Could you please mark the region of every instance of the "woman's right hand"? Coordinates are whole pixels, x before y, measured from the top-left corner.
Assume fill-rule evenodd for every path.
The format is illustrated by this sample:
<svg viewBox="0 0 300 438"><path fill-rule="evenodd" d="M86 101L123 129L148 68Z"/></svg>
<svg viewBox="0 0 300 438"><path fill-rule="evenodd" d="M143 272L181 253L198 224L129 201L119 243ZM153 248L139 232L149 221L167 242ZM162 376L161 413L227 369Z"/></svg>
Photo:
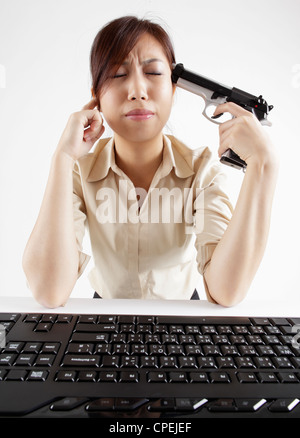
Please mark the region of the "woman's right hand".
<svg viewBox="0 0 300 438"><path fill-rule="evenodd" d="M73 160L77 160L84 155L88 153L96 141L100 138L104 131L103 120L99 111L97 108L97 104L96 99L92 99L89 103L84 106L81 111L73 113L70 117L63 133L61 137L57 148L57 152L61 151L70 156Z"/></svg>

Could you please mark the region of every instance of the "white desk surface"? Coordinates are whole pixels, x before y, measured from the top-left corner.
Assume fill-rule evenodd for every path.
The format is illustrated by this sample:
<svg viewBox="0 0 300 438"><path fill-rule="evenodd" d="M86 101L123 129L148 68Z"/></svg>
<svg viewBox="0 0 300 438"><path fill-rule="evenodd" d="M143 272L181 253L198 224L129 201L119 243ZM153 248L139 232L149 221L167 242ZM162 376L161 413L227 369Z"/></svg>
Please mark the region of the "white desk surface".
<svg viewBox="0 0 300 438"><path fill-rule="evenodd" d="M269 316L278 317L300 317L300 295L299 300L273 301L275 302L263 301L254 301L247 298L241 303L236 306L229 308L225 308L219 305L213 304L203 300L178 301L172 300L141 300L125 299L121 300L117 299L113 300L85 298L70 298L64 307L49 309L44 307L39 304L31 297L16 297L2 296L0 299L0 312L41 313L67 313L90 314L132 314L137 315L141 314L148 315L186 315L209 316L248 316L265 317Z"/></svg>

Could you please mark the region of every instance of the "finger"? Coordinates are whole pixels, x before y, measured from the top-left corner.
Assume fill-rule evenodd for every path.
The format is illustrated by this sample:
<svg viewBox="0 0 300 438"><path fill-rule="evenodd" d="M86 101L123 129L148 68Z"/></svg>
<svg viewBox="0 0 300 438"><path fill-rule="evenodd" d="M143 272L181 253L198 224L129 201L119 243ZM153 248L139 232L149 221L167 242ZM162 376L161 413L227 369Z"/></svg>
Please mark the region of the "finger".
<svg viewBox="0 0 300 438"><path fill-rule="evenodd" d="M104 133L105 129L104 125L102 125L100 129L96 132L91 132L89 129L85 131L83 140L86 142L90 142L93 143L99 139L102 135Z"/></svg>
<svg viewBox="0 0 300 438"><path fill-rule="evenodd" d="M213 115L215 116L220 114L223 113L228 112L234 116L235 117L244 116L242 115L247 115L251 114L251 113L238 105L232 102L226 102L228 103L221 104L217 106L215 111Z"/></svg>
<svg viewBox="0 0 300 438"><path fill-rule="evenodd" d="M103 121L102 117L100 113L97 109L92 109L94 110L84 110L80 113L83 115L83 119L84 127L86 128L91 126L93 124L95 128L103 123Z"/></svg>
<svg viewBox="0 0 300 438"><path fill-rule="evenodd" d="M227 134L226 135L226 136L220 140L218 152L219 158L226 150L230 149L234 149L234 141L232 137L231 133Z"/></svg>
<svg viewBox="0 0 300 438"><path fill-rule="evenodd" d="M84 139L88 140L91 139L97 139L97 137L102 135L101 131L103 130L104 132L103 120L99 112L94 110L93 113L88 119L84 133Z"/></svg>
<svg viewBox="0 0 300 438"><path fill-rule="evenodd" d="M225 122L224 122L219 125L219 132L220 136L224 133L231 129L236 123L238 119L234 118L229 120Z"/></svg>
<svg viewBox="0 0 300 438"><path fill-rule="evenodd" d="M90 100L87 104L82 107L82 111L83 110L93 109L97 107L97 102L96 98L94 98Z"/></svg>

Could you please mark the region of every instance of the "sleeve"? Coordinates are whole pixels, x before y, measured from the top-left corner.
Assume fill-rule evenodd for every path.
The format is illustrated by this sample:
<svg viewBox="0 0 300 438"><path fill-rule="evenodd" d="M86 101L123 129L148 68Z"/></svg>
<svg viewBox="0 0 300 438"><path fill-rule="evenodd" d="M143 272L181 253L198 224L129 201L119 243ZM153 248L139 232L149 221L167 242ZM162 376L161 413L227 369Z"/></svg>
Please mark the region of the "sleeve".
<svg viewBox="0 0 300 438"><path fill-rule="evenodd" d="M204 274L211 260L214 251L225 231L232 216L233 208L226 190L226 175L221 171L219 163L210 165L202 182L197 184L196 195L194 203L194 227L196 236L195 245L197 252L196 261L197 259L198 270L203 277L205 291L209 301L215 302L210 296L204 276Z"/></svg>
<svg viewBox="0 0 300 438"><path fill-rule="evenodd" d="M73 173L73 206L74 224L77 246L79 254L78 277L79 278L83 272L89 261L91 257L83 252L82 244L85 233L86 222L87 218L86 213L86 208L84 200L82 188L80 175L78 166L75 162Z"/></svg>

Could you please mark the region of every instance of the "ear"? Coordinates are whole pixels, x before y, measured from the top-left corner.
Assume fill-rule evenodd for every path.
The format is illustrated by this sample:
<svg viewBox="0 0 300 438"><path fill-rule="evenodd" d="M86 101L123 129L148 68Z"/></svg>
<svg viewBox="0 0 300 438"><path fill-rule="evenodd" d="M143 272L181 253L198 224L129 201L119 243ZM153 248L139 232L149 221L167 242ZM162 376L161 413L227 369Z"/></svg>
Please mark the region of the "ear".
<svg viewBox="0 0 300 438"><path fill-rule="evenodd" d="M99 99L97 99L95 94L94 91L93 87L91 87L91 93L93 98L97 100L98 105L96 106L98 106L98 110L101 111L100 104L100 103Z"/></svg>

